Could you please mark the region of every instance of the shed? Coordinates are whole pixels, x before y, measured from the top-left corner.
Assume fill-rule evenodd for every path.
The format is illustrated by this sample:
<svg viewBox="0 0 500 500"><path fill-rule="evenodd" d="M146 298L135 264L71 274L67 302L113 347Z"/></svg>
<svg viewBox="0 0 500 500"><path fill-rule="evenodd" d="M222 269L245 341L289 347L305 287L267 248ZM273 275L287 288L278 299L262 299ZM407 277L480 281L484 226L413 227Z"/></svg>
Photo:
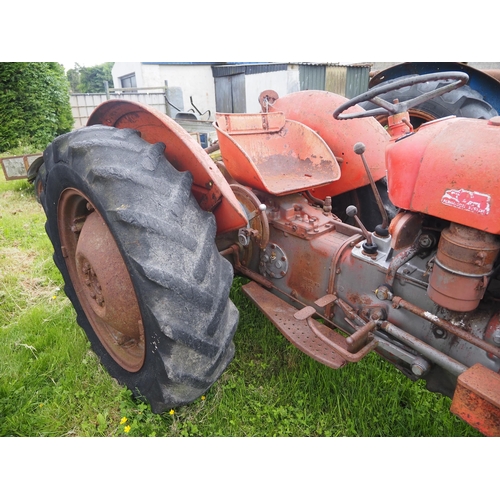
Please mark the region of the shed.
<svg viewBox="0 0 500 500"><path fill-rule="evenodd" d="M274 90L281 96L301 90L326 90L350 98L366 91L368 87L371 63L352 64L330 63L229 63L211 66L215 84L215 92L216 108L218 112L231 113L254 113L260 110L258 99L261 91L270 89Z"/></svg>
<svg viewBox="0 0 500 500"><path fill-rule="evenodd" d="M371 63L348 64L332 63L299 63L300 86L300 90L324 90L338 94L348 98L354 97L368 90L368 86L370 77Z"/></svg>

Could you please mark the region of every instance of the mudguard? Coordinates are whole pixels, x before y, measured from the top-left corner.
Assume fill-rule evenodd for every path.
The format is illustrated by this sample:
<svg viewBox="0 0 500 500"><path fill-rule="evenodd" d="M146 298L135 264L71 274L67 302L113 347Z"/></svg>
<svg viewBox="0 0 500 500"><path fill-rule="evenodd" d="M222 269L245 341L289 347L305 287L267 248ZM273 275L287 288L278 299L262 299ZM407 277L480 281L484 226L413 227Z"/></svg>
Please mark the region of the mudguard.
<svg viewBox="0 0 500 500"><path fill-rule="evenodd" d="M283 112L287 119L300 122L317 132L330 148L340 163L341 171L341 178L327 186L311 189L315 197L323 199L327 196L335 196L369 184L369 180L360 156L354 153L353 149L354 143L363 142L366 147L365 157L370 168L371 174L376 182L386 176L385 159L385 150L390 138L387 132L375 119L370 117L356 120L337 120L332 117L335 109L347 101L345 97L328 92L311 90L293 93L277 99L272 105L270 110ZM362 112L362 107L356 106Z"/></svg>
<svg viewBox="0 0 500 500"><path fill-rule="evenodd" d="M178 124L174 120L151 107L137 102L116 99L102 102L93 112L88 120L87 126L101 124L117 128L133 128L140 132L143 139L150 143L161 142L165 144L165 155L168 161L179 171L190 171L193 177L193 184L192 191L200 206L205 210L210 211L216 216L218 234L234 230L246 226L248 220L228 183L220 171L198 143Z"/></svg>

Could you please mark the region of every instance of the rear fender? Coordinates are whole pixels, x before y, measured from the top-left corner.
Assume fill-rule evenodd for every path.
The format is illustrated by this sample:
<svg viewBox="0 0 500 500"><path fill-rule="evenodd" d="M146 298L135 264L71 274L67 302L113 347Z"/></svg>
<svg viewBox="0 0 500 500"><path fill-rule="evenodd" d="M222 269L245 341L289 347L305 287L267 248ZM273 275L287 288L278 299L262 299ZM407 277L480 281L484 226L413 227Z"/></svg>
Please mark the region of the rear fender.
<svg viewBox="0 0 500 500"><path fill-rule="evenodd" d="M315 197L323 199L327 196L335 196L370 184L360 156L354 153L353 146L358 142L363 142L366 147L365 156L374 180L377 181L386 176L385 159L385 150L390 138L384 128L373 117L351 120L337 120L333 118L333 111L348 100L344 97L329 92L312 90L293 93L277 99L272 105L272 111L281 111L287 119L300 122L317 132L330 148L339 162L341 169L341 178L327 186L311 189ZM358 105L359 111L364 111Z"/></svg>
<svg viewBox="0 0 500 500"><path fill-rule="evenodd" d="M120 128L131 128L139 131L143 139L152 144L159 142L166 144L165 157L178 171L190 171L193 177L192 192L202 208L213 213L217 222L217 233L219 234L238 229L247 225L247 219L241 206L223 175L208 155L192 136L172 119L151 107L138 102L114 99L100 104L93 112L89 118L87 126L99 124Z"/></svg>

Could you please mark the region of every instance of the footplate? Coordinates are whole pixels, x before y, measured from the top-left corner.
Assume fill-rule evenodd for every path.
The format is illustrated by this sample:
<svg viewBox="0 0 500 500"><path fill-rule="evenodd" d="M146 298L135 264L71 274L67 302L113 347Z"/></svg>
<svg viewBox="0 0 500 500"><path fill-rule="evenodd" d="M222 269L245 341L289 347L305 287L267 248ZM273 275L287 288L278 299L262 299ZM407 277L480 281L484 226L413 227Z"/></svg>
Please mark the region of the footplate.
<svg viewBox="0 0 500 500"><path fill-rule="evenodd" d="M500 437L500 374L492 371L480 364L476 364L458 376L457 385L450 410L469 424L477 429L483 434L490 437Z"/></svg>
<svg viewBox="0 0 500 500"><path fill-rule="evenodd" d="M317 361L331 368L338 369L346 364L346 360L339 355L329 346L313 334L306 322L294 319L294 315L298 310L292 306L254 282L250 282L242 287L243 291L271 321L275 326L293 345L306 354ZM336 344L342 345L347 350L347 345L344 337L329 328L314 320L316 326L322 333L325 337L329 338Z"/></svg>

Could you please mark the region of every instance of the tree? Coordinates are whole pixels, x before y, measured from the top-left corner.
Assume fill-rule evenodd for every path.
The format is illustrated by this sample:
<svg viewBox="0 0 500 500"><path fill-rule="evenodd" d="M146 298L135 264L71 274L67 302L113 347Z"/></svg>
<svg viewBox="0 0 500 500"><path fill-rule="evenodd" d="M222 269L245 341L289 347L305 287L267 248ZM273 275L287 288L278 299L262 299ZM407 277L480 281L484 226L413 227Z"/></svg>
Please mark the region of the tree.
<svg viewBox="0 0 500 500"><path fill-rule="evenodd" d="M69 95L69 83L65 75L63 66L54 62L12 62L8 63L0 63L0 151L7 151L13 149L22 144L30 144L35 147L43 149L57 136L70 131L74 123L71 110Z"/></svg>
<svg viewBox="0 0 500 500"><path fill-rule="evenodd" d="M84 67L76 63L75 68L67 71L67 76L70 83L72 92L79 93L100 93L105 92L104 81L107 81L109 86L113 87L113 80L111 72L114 62L109 62L89 67Z"/></svg>
<svg viewBox="0 0 500 500"><path fill-rule="evenodd" d="M79 67L80 68L78 64L75 64L75 68L71 69L68 70L66 74L67 77L70 85L71 92L74 93L78 93L79 91L80 77Z"/></svg>

